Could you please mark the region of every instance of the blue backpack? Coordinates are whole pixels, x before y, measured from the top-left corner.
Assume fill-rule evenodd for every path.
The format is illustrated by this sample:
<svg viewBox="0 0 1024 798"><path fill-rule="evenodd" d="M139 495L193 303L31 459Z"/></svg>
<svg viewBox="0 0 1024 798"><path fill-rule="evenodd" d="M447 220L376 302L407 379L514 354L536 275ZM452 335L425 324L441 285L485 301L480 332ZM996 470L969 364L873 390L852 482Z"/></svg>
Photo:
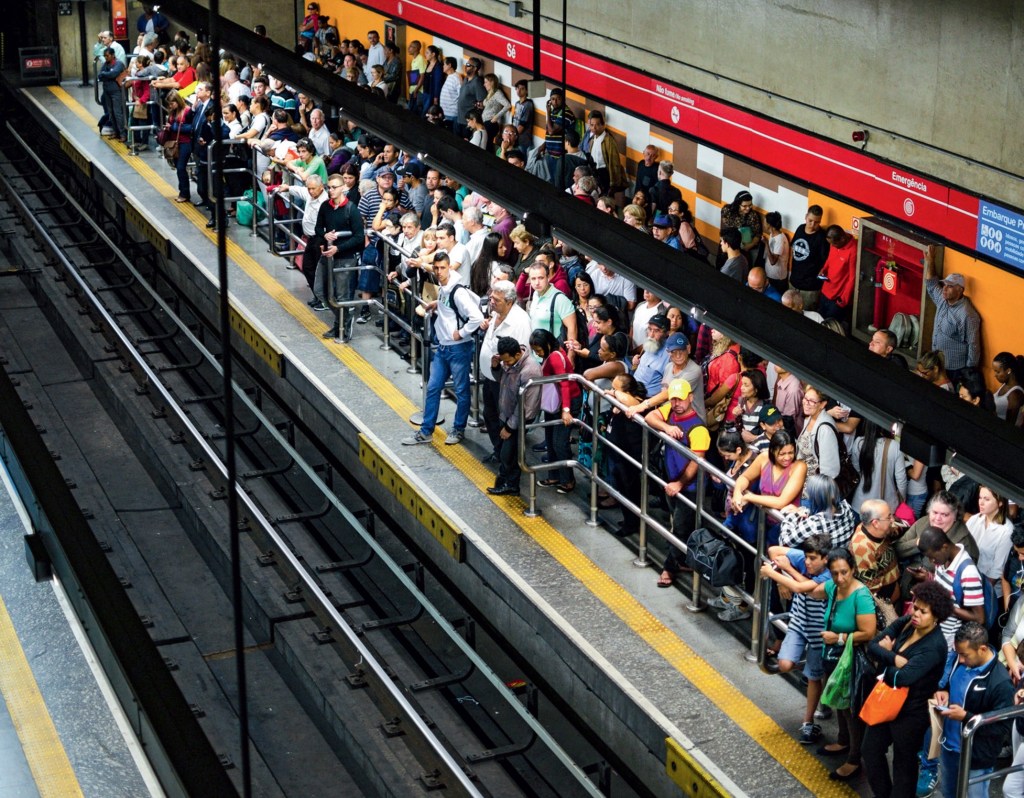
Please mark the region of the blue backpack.
<svg viewBox="0 0 1024 798"><path fill-rule="evenodd" d="M987 629L991 629L995 626L999 613L999 603L993 586L987 577L978 572L981 577L984 600L984 625ZM953 581L953 596L958 606L963 607L964 592L961 579L962 573L968 564L974 564L964 560L958 568Z"/></svg>

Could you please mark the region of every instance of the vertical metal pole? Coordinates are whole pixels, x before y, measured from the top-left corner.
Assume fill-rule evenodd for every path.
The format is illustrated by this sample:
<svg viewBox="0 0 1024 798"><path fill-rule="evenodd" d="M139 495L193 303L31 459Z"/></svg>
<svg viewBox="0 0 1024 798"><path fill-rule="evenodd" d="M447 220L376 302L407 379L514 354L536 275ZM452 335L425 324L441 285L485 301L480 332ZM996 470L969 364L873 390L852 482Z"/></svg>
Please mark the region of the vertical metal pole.
<svg viewBox="0 0 1024 798"><path fill-rule="evenodd" d="M703 508L705 489L705 482L706 472L698 463L698 468L695 497L695 529L700 528L703 518ZM689 611L696 612L704 610L707 606L702 602L701 589L702 576L695 569L692 574L691 593L691 600L687 607Z"/></svg>
<svg viewBox="0 0 1024 798"><path fill-rule="evenodd" d="M637 558L633 562L634 566L643 568L648 566L647 553L647 522L649 506L648 492L649 481L650 436L648 427L645 422L642 427L641 478L639 537Z"/></svg>
<svg viewBox="0 0 1024 798"><path fill-rule="evenodd" d="M756 551L754 559L755 577L754 594L756 602L752 609L752 623L751 650L744 656L748 661L757 662L763 666L768 634L768 620L770 616L770 605L773 582L760 576L760 564L766 553L767 510L761 507L758 511L758 519L756 543Z"/></svg>
<svg viewBox="0 0 1024 798"><path fill-rule="evenodd" d="M565 174L566 152L565 140L566 136L565 125L565 114L567 107L567 69L566 65L567 59L567 0L562 1L562 53L561 86L563 93L563 116L560 135L561 143L561 157L558 162L558 187L561 191L565 185Z"/></svg>
<svg viewBox="0 0 1024 798"><path fill-rule="evenodd" d="M222 353L225 449L227 480L227 495L230 544L234 639L237 687L242 791L245 798L252 796L246 666L245 660L244 617L241 574L240 531L236 469L236 451L232 353L224 204L224 188L221 181L215 187L215 211L218 224L217 244L220 297L220 333ZM220 27L219 0L210 0L209 27L212 52L217 55L220 49ZM219 143L223 139L221 127L220 81L219 69L213 71L214 140ZM214 150L214 155L222 151L218 145Z"/></svg>
<svg viewBox="0 0 1024 798"><path fill-rule="evenodd" d="M593 527L598 526L597 514L598 510L598 484L597 459L599 442L598 437L598 419L601 403L601 391L591 391L591 408L592 424L591 441L590 496L590 517L586 524ZM582 427L579 433L582 434Z"/></svg>
<svg viewBox="0 0 1024 798"><path fill-rule="evenodd" d="M85 0L78 0L78 12L79 40L81 55L82 81L80 87L90 87L89 74L89 48L86 30ZM539 33L536 36L537 57L539 60Z"/></svg>

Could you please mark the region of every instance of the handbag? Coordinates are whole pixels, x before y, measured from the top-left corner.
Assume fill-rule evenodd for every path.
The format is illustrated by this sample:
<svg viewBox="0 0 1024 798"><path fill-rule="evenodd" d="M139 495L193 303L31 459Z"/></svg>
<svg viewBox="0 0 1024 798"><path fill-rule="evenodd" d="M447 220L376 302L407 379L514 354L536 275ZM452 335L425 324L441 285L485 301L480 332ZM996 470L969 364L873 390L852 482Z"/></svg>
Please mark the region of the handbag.
<svg viewBox="0 0 1024 798"><path fill-rule="evenodd" d="M893 721L897 718L906 700L909 691L909 687L891 687L880 677L860 708L859 718L870 726Z"/></svg>
<svg viewBox="0 0 1024 798"><path fill-rule="evenodd" d="M823 655L822 660L824 665L836 664L840 661L844 653L844 645L837 643L823 644ZM828 616L823 627L823 631L832 631L831 627L837 610L837 603L834 596L830 599Z"/></svg>
<svg viewBox="0 0 1024 798"><path fill-rule="evenodd" d="M158 145L162 147L166 145L170 139L171 133L170 124L165 124L156 134L156 141Z"/></svg>
<svg viewBox="0 0 1024 798"><path fill-rule="evenodd" d="M559 391L555 383L546 383L542 385L541 408L544 412L554 414L558 413L560 408L560 400Z"/></svg>

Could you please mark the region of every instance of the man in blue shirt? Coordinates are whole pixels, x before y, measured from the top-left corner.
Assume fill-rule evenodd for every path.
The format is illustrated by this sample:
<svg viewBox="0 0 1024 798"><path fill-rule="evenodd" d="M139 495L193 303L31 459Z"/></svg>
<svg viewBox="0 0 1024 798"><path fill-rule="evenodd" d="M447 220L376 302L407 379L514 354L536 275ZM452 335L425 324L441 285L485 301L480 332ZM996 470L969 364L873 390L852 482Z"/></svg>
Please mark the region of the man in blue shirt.
<svg viewBox="0 0 1024 798"><path fill-rule="evenodd" d="M1014 689L1007 670L998 661L988 641L988 632L980 623L970 621L962 624L955 634L954 645L957 657L949 676L947 689L941 689L935 693L936 709L944 718L939 767L939 785L943 798L956 798L962 740L962 725L975 715L1013 706ZM969 779L993 772L1004 739L1008 736L1010 720L981 726L975 733L970 762ZM969 786L966 795L970 798L986 798L989 794L989 781Z"/></svg>
<svg viewBox="0 0 1024 798"><path fill-rule="evenodd" d="M665 344L668 334L670 323L666 315L658 313L650 318L647 327L647 338L642 347L642 353L633 356L634 375L637 381L646 387L648 396L655 396L660 393L663 376L669 364L669 354Z"/></svg>

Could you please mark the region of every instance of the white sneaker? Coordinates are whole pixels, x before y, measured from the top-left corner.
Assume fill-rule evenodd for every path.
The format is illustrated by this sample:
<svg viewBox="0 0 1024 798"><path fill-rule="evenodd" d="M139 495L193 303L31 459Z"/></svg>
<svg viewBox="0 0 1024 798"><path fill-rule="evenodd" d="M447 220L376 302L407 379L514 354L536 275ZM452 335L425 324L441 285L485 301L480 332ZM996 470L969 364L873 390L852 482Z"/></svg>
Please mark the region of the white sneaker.
<svg viewBox="0 0 1024 798"><path fill-rule="evenodd" d="M729 607L718 613L716 617L725 622L730 622L742 620L750 618L752 613L749 609L746 610L741 608L740 605L730 604Z"/></svg>
<svg viewBox="0 0 1024 798"><path fill-rule="evenodd" d="M432 438L428 436L424 436L421 432L417 431L415 434L402 440L401 445L410 446L422 444L431 444Z"/></svg>
<svg viewBox="0 0 1024 798"><path fill-rule="evenodd" d="M720 594L707 602L707 605L712 608L718 610L725 610L733 606L724 596Z"/></svg>
<svg viewBox="0 0 1024 798"><path fill-rule="evenodd" d="M444 441L445 445L456 445L462 443L464 438L464 432L456 430L449 433Z"/></svg>

